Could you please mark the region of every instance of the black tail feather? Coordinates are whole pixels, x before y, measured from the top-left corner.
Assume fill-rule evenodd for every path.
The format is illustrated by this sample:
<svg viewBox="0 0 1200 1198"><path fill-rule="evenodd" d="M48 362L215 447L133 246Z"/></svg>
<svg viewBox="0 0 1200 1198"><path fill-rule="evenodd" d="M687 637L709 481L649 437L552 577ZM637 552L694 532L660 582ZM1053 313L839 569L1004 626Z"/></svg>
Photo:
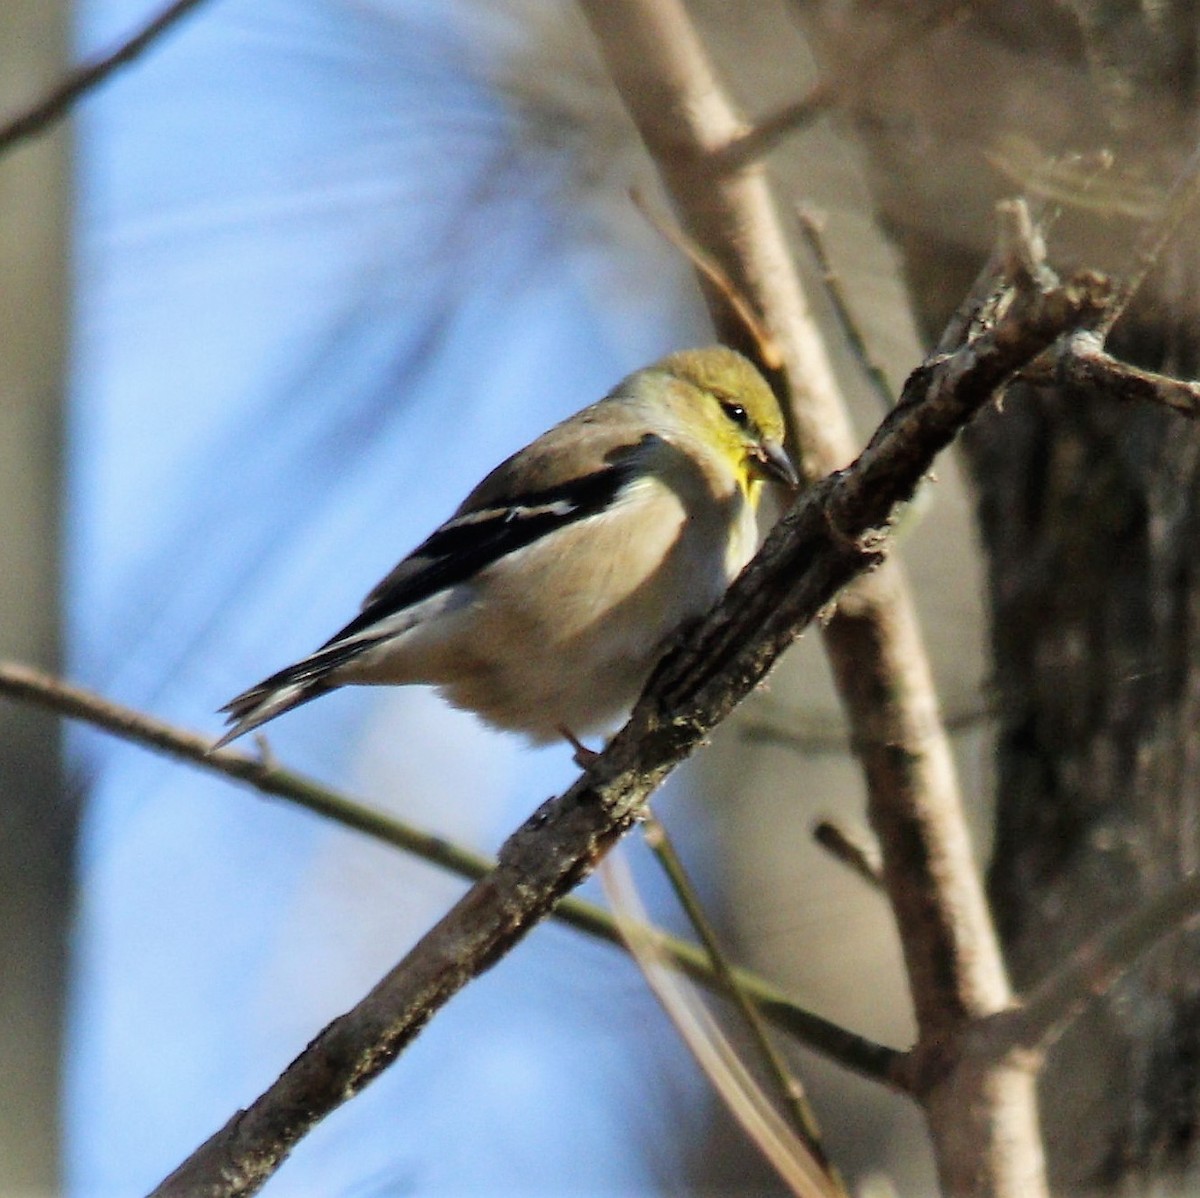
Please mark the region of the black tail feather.
<svg viewBox="0 0 1200 1198"><path fill-rule="evenodd" d="M218 749L276 717L338 688L340 684L330 679L330 675L377 642L360 640L330 645L302 660L279 671L235 697L220 709L232 726L212 747Z"/></svg>

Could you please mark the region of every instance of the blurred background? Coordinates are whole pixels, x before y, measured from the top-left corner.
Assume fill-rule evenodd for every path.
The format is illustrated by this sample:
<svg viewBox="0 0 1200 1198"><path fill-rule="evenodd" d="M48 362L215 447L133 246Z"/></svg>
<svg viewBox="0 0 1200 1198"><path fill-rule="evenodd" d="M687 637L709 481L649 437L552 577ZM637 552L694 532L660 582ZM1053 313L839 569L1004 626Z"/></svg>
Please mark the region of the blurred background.
<svg viewBox="0 0 1200 1198"><path fill-rule="evenodd" d="M650 359L712 338L689 268L629 203L631 185L657 198L655 177L573 6L529 0L211 0L79 106L71 126L0 157L0 511L0 649L188 728L216 735L221 702L328 637L383 574L498 460ZM144 1192L269 1083L326 1022L354 1002L454 900L463 883L298 810L6 702L0 722L0 1194L116 1198ZM626 958L563 928L546 927L449 1006L389 1072L315 1132L268 1185L270 1195L771 1194L777 1186L716 1102ZM810 636L655 803L718 912L733 950L808 1006L870 1036L902 1046L911 1034L908 1000L886 903L811 843L811 824L824 814L862 831L862 790L818 648ZM576 775L565 749L529 750L419 691L337 693L270 727L277 758L454 840L490 853L525 814ZM771 156L784 203L812 207L872 358L896 387L919 354L892 253L872 219L863 166L847 131L825 118ZM983 849L988 786L979 568L957 466L947 459L905 547ZM111 47L158 9L146 0L8 0L0 9L0 112L17 111L78 59ZM834 1156L856 1187L887 1175L903 1194L929 1193L932 1181L919 1121L903 1102L796 1052ZM737 100L757 115L802 96L817 76L792 5L691 5ZM818 269L797 241L798 255L865 438L883 410L822 295ZM680 924L634 833L626 850L662 923Z"/></svg>

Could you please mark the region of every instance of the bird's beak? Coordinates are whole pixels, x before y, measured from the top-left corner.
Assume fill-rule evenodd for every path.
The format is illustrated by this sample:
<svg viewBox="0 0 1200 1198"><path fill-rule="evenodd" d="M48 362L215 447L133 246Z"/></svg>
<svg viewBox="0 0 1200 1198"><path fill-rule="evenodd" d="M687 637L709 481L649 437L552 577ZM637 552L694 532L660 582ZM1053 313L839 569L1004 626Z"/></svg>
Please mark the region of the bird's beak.
<svg viewBox="0 0 1200 1198"><path fill-rule="evenodd" d="M792 489L798 488L800 481L796 467L781 444L773 440L766 439L759 442L751 459L756 463L762 476L779 482Z"/></svg>

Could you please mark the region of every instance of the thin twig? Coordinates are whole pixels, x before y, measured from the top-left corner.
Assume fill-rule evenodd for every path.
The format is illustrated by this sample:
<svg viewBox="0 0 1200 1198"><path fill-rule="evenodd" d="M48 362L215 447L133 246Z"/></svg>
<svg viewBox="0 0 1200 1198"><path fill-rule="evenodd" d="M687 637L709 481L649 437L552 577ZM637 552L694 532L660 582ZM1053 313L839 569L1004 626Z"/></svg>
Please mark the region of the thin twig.
<svg viewBox="0 0 1200 1198"><path fill-rule="evenodd" d="M721 173L734 173L762 159L785 138L806 128L832 108L838 100L838 90L825 80L815 84L805 96L784 106L729 141L714 157L714 168Z"/></svg>
<svg viewBox="0 0 1200 1198"><path fill-rule="evenodd" d="M822 283L840 329L854 357L885 411L894 403L894 392L885 374L872 358L863 334L851 312L839 277L833 266L825 243L823 220L808 204L801 204L796 207L799 225L806 244L820 271Z"/></svg>
<svg viewBox="0 0 1200 1198"><path fill-rule="evenodd" d="M868 846L850 835L836 822L826 819L818 822L813 829L813 839L833 857L876 891L884 891L884 885L878 845Z"/></svg>
<svg viewBox="0 0 1200 1198"><path fill-rule="evenodd" d="M1010 1011L994 1016L980 1026L980 1039L983 1050L997 1057L1019 1050L1030 1052L1043 1052L1086 1007L1111 990L1135 962L1137 958L1200 914L1200 874L1191 874L1078 947L1061 966L1045 978Z"/></svg>
<svg viewBox="0 0 1200 1198"><path fill-rule="evenodd" d="M470 880L479 880L495 868L495 861L279 766L268 752L255 757L230 748L211 752L212 741L101 697L85 689L20 664L0 661L0 694L88 723L123 739L241 783L262 794L282 799ZM796 1005L762 977L741 967L733 967L738 987L755 1003L769 1021L812 1050L860 1074L886 1080L896 1051L859 1036ZM715 990L721 986L703 949L651 926L642 931L668 962L699 984ZM626 941L610 914L593 904L568 896L554 910L554 919L621 949Z"/></svg>
<svg viewBox="0 0 1200 1198"><path fill-rule="evenodd" d="M1133 176L1123 178L1116 169L1116 157L1107 147L1090 153L1051 154L1023 133L1005 133L992 140L982 151L985 160L1016 185L1014 190L1054 207L1056 213L1063 207L1098 213L1108 217L1119 215L1132 220L1148 221L1159 217L1165 209L1161 188Z"/></svg>
<svg viewBox="0 0 1200 1198"><path fill-rule="evenodd" d="M834 717L825 718L798 713L791 715L780 704L773 715L768 713L760 717L749 716L738 721L737 729L739 737L750 743L775 746L806 755L845 755L855 750L842 720ZM949 711L943 718L944 728L951 733L969 732L986 726L996 718L996 713L987 706Z"/></svg>
<svg viewBox="0 0 1200 1198"><path fill-rule="evenodd" d="M1185 220L1200 200L1200 145L1189 156L1173 181L1160 218L1146 225L1135 247L1132 264L1118 294L1094 330L1102 342L1138 292Z"/></svg>
<svg viewBox="0 0 1200 1198"><path fill-rule="evenodd" d="M637 187L630 189L630 197L635 206L656 231L684 255L696 271L709 281L722 296L743 323L747 332L754 339L760 359L772 370L777 370L783 365L779 350L756 310L715 259L684 233L678 226L652 207Z"/></svg>
<svg viewBox="0 0 1200 1198"><path fill-rule="evenodd" d="M47 129L67 114L76 101L102 84L119 69L135 60L190 11L198 7L205 0L174 0L129 37L105 54L71 71L45 95L0 127L0 154Z"/></svg>
<svg viewBox="0 0 1200 1198"><path fill-rule="evenodd" d="M723 173L734 173L758 162L786 138L807 128L817 119L843 101L848 88L837 80L829 78L817 81L805 96L784 106L733 137L712 156L714 170ZM961 17L961 5L941 5L894 29L883 42L859 48L842 70L842 76L857 94L870 89L872 79L884 67L892 64L903 51L925 37Z"/></svg>
<svg viewBox="0 0 1200 1198"><path fill-rule="evenodd" d="M643 939L638 930L647 922L627 865L618 854L612 854L600 864L600 878L631 951L650 988L697 1063L733 1117L797 1198L844 1198L845 1192L807 1143L788 1125L743 1063L741 1057L698 996L669 971L652 944Z"/></svg>
<svg viewBox="0 0 1200 1198"><path fill-rule="evenodd" d="M782 1055L772 1042L760 1014L738 983L716 931L708 917L683 863L664 825L650 812L643 819L643 831L647 844L661 865L687 917L708 955L715 974L722 984L724 992L740 1012L758 1055L771 1079L793 1129L828 1176L835 1190L845 1198L845 1189L825 1150L816 1118L801 1082L789 1069Z"/></svg>

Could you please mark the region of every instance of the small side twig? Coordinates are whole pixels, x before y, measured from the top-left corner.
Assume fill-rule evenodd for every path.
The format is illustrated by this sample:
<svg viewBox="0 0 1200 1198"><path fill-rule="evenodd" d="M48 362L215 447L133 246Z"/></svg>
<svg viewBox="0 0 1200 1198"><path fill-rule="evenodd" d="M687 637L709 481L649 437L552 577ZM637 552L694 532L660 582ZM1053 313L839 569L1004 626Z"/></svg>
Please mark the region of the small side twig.
<svg viewBox="0 0 1200 1198"><path fill-rule="evenodd" d="M1173 180L1161 217L1146 225L1134 249L1133 263L1108 310L1094 328L1102 342L1136 295L1185 220L1200 200L1200 147L1196 147Z"/></svg>
<svg viewBox="0 0 1200 1198"><path fill-rule="evenodd" d="M805 96L782 107L732 138L712 156L713 169L723 173L734 173L759 161L786 138L807 128L818 118L842 102L849 89L837 79L825 78L813 85ZM841 79L849 81L857 94L869 89L872 79L884 67L892 63L904 50L950 23L959 20L962 14L955 5L938 5L894 29L883 41L859 48L841 72Z"/></svg>
<svg viewBox="0 0 1200 1198"><path fill-rule="evenodd" d="M804 755L846 755L856 749L842 719L802 715L789 715L781 707L776 715L752 716L738 721L738 735L747 742L779 747ZM949 733L969 732L985 726L995 719L995 712L985 705L946 712L942 724Z"/></svg>
<svg viewBox="0 0 1200 1198"><path fill-rule="evenodd" d="M723 173L734 173L762 159L787 137L806 128L835 105L838 98L837 89L826 80L814 85L805 96L782 107L730 140L713 158L713 169Z"/></svg>
<svg viewBox="0 0 1200 1198"><path fill-rule="evenodd" d="M646 842L662 867L688 919L707 953L726 995L739 1010L757 1052L774 1084L791 1126L829 1177L835 1188L844 1196L845 1191L824 1148L816 1118L800 1080L793 1075L772 1042L760 1014L740 987L716 932L706 913L684 865L664 825L649 811L643 821L643 832Z"/></svg>
<svg viewBox="0 0 1200 1198"><path fill-rule="evenodd" d="M1116 359L1104 349L1101 338L1093 332L1080 332L1065 340L1047 369L1057 384L1127 402L1143 402L1162 406L1192 419L1200 418L1200 382L1180 379L1143 369Z"/></svg>
<svg viewBox="0 0 1200 1198"><path fill-rule="evenodd" d="M712 255L708 253L674 223L652 208L639 188L630 188L630 197L635 207L660 235L682 253L696 271L714 287L741 321L756 345L762 362L773 370L778 370L782 364L780 352L758 312Z"/></svg>
<svg viewBox="0 0 1200 1198"><path fill-rule="evenodd" d="M879 399L884 410L892 406L895 396L884 372L873 359L861 330L851 311L839 277L833 266L825 243L823 218L807 204L801 204L797 206L799 226L807 247L814 259L821 274L821 280L841 332L864 375Z"/></svg>
<svg viewBox="0 0 1200 1198"><path fill-rule="evenodd" d="M979 1031L983 1050L997 1058L1015 1051L1043 1052L1088 1005L1108 992L1132 966L1137 958L1200 914L1200 874L1191 874L1078 947L1061 966L1045 978L1013 1008L982 1022Z"/></svg>
<svg viewBox="0 0 1200 1198"><path fill-rule="evenodd" d="M0 154L21 142L44 131L66 115L80 98L102 84L119 69L135 60L190 11L198 7L205 0L174 0L149 20L133 34L105 54L71 71L44 96L0 126Z"/></svg>
<svg viewBox="0 0 1200 1198"><path fill-rule="evenodd" d="M818 822L813 829L813 839L832 856L875 890L881 892L885 890L880 853L877 845L871 845L858 838L853 837L834 821L826 819Z"/></svg>

